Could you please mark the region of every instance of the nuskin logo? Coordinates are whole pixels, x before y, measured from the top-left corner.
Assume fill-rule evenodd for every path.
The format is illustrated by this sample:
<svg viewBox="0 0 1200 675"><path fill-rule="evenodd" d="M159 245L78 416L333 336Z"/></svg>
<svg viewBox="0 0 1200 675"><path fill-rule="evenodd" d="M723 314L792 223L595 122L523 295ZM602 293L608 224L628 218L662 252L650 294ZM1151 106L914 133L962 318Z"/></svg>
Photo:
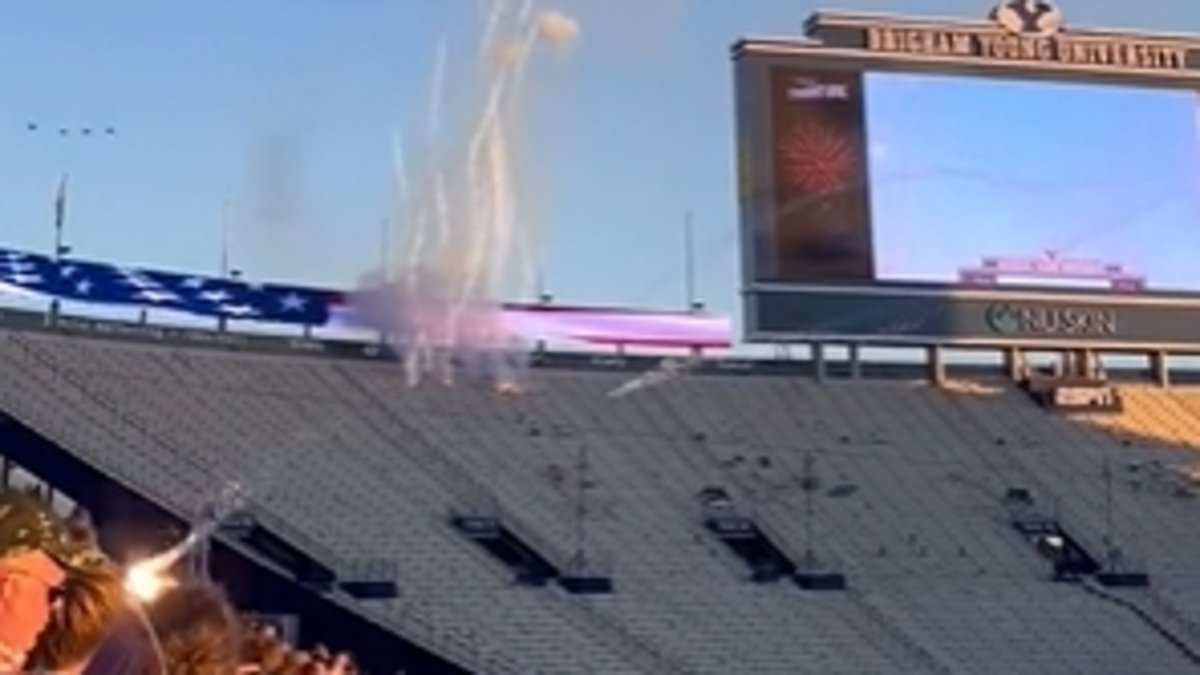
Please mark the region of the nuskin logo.
<svg viewBox="0 0 1200 675"><path fill-rule="evenodd" d="M993 332L1004 336L1025 335L1066 336L1111 336L1117 334L1117 316L1113 310L1070 307L1042 306L1020 306L1007 303L998 303L989 306L986 312L986 321Z"/></svg>
<svg viewBox="0 0 1200 675"><path fill-rule="evenodd" d="M1012 335L1020 332L1020 321L1019 312L1011 306L1006 304L997 304L989 307L986 314L986 318L989 325L994 332L1003 335Z"/></svg>

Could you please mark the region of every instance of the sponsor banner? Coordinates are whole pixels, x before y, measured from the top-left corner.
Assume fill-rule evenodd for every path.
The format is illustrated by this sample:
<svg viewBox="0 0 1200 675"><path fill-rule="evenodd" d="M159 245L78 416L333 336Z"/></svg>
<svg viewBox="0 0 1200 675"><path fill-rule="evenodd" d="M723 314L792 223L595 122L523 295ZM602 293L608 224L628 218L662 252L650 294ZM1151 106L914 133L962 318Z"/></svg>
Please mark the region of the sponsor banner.
<svg viewBox="0 0 1200 675"><path fill-rule="evenodd" d="M1119 406L1119 400L1113 388L1100 386L1094 387L1068 387L1057 387L1052 390L1052 403L1054 407L1062 409L1092 410L1099 409L1110 409Z"/></svg>
<svg viewBox="0 0 1200 675"><path fill-rule="evenodd" d="M1092 30L1073 30L1066 28L1063 11L1053 4L1042 0L1005 0L991 11L988 22L931 21L911 18L848 14L818 14L809 21L808 33L827 47L859 50L867 54L922 58L935 57L984 63L1021 63L1033 66L1068 66L1099 70L1171 73L1200 72L1200 41L1191 36L1165 36Z"/></svg>
<svg viewBox="0 0 1200 675"><path fill-rule="evenodd" d="M747 334L754 341L793 341L817 339L912 343L1111 345L1132 348L1179 347L1200 344L1200 299L1146 297L1111 300L1089 296L1075 298L1065 294L1050 298L1016 294L991 294L973 297L966 294L933 294L822 289L755 290L747 293Z"/></svg>

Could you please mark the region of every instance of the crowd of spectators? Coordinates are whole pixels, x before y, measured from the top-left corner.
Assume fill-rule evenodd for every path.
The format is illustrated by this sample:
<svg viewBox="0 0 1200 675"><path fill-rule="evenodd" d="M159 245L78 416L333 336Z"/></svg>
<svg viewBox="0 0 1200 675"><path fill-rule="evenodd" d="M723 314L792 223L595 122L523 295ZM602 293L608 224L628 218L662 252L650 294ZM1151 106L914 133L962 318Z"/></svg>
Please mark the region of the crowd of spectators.
<svg viewBox="0 0 1200 675"><path fill-rule="evenodd" d="M0 675L29 672L62 675L355 675L356 669L350 657L319 647L305 652L288 644L272 626L240 617L220 587L205 581L184 581L150 601L137 599L125 591L124 571L99 550L89 526L64 521L34 495L10 490L0 492Z"/></svg>

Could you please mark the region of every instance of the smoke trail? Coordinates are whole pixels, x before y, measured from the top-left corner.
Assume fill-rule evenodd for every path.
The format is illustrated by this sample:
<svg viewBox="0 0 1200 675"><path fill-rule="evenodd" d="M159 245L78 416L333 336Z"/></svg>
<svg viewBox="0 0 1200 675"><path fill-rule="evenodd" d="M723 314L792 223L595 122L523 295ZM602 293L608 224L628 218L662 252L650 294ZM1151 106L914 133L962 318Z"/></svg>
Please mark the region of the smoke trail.
<svg viewBox="0 0 1200 675"><path fill-rule="evenodd" d="M453 138L443 139L442 102L446 68L444 40L435 61L430 108L428 164L415 192L409 192L407 178L397 180L399 189L409 194L399 221L408 223L400 283L368 285L356 300L358 311L369 324L393 335L402 349L407 382L416 384L427 374L451 384L456 363L478 370L509 389L524 366L524 347L504 323L500 307L503 300L516 294L528 295L532 280L532 226L522 215L517 170L520 149L512 141L519 124L519 103L528 67L539 43L562 47L574 40L580 29L574 20L559 12L536 13L533 0L525 0L515 12L505 0L496 0L487 8L480 44L480 80L475 87L475 112L466 128ZM398 175L405 164L399 140L393 142Z"/></svg>
<svg viewBox="0 0 1200 675"><path fill-rule="evenodd" d="M429 143L432 147L437 141L440 134L441 110L443 104L445 75L447 55L447 42L444 37L439 40L435 60L428 126Z"/></svg>
<svg viewBox="0 0 1200 675"><path fill-rule="evenodd" d="M608 393L608 397L615 399L623 398L638 391L663 384L677 378L690 371L703 362L702 358L698 356L690 356L684 359L664 358L655 368L640 375L624 383Z"/></svg>
<svg viewBox="0 0 1200 675"><path fill-rule="evenodd" d="M259 138L254 161L252 185L255 189L253 196L254 217L264 224L279 227L286 227L295 223L301 210L303 189L299 171L300 159L298 139L279 130L272 130Z"/></svg>
<svg viewBox="0 0 1200 675"><path fill-rule="evenodd" d="M397 212L406 213L411 207L411 188L403 138L400 131L393 132L392 147L394 176L397 192Z"/></svg>
<svg viewBox="0 0 1200 675"><path fill-rule="evenodd" d="M320 195L310 186L308 166L311 124L303 111L292 110L293 104L285 102L279 110L269 111L253 130L243 174L234 188L229 221L233 265L238 268L252 263L254 276L268 277L286 274L284 267L315 264L314 255L323 250L322 243L328 233L319 226L322 220Z"/></svg>
<svg viewBox="0 0 1200 675"><path fill-rule="evenodd" d="M517 19L518 23L523 24L527 23L532 15L535 4L535 0L524 0L519 11L518 10Z"/></svg>
<svg viewBox="0 0 1200 675"><path fill-rule="evenodd" d="M491 6L490 10L487 14L483 35L480 41L480 46L478 54L480 62L486 64L494 44L506 3L501 0L490 0Z"/></svg>

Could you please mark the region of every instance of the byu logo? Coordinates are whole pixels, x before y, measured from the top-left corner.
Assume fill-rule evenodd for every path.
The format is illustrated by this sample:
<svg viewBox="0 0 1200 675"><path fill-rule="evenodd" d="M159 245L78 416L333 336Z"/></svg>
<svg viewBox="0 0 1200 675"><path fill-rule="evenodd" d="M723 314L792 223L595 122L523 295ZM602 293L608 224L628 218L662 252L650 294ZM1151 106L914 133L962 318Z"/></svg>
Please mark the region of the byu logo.
<svg viewBox="0 0 1200 675"><path fill-rule="evenodd" d="M1047 37L1057 33L1062 29L1063 19L1061 11L1049 2L1042 0L1006 0L994 10L991 17L1011 33Z"/></svg>

